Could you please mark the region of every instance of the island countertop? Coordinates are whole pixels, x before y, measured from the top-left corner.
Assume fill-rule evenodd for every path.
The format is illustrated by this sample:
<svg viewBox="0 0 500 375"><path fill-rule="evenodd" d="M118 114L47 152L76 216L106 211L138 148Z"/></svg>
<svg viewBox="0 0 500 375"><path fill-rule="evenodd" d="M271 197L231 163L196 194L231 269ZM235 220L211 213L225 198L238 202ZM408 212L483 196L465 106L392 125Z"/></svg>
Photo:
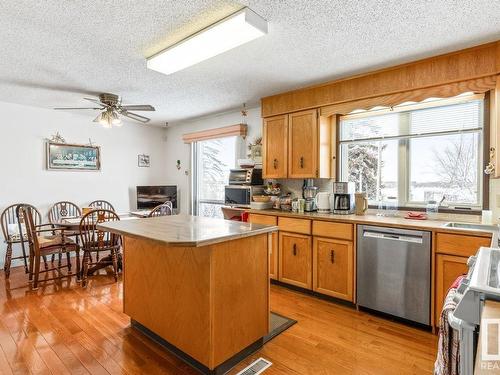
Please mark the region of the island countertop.
<svg viewBox="0 0 500 375"><path fill-rule="evenodd" d="M273 226L240 222L227 220L186 215L174 215L132 220L107 222L97 225L97 229L108 231L126 236L155 240L171 246L197 247L273 232L278 230L278 226Z"/></svg>

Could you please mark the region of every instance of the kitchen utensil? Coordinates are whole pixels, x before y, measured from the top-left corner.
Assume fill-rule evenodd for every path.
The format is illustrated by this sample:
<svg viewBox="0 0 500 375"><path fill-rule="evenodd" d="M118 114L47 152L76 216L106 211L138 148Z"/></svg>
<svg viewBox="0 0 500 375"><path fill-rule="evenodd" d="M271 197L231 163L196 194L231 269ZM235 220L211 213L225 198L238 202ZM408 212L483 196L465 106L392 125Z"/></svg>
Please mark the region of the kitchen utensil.
<svg viewBox="0 0 500 375"><path fill-rule="evenodd" d="M250 203L250 208L253 209L261 210L265 209L269 209L273 208L273 205L274 203L270 201L268 202L255 202L255 201Z"/></svg>
<svg viewBox="0 0 500 375"><path fill-rule="evenodd" d="M253 197L253 201L256 202L268 202L272 199L271 198L270 196L262 195L256 195L254 196Z"/></svg>
<svg viewBox="0 0 500 375"><path fill-rule="evenodd" d="M330 196L331 194L327 192L320 192L316 195L315 200L314 199L318 212L330 212Z"/></svg>
<svg viewBox="0 0 500 375"><path fill-rule="evenodd" d="M305 199L301 198L299 198L298 201L299 206L298 209L299 212L304 212L305 206Z"/></svg>
<svg viewBox="0 0 500 375"><path fill-rule="evenodd" d="M366 193L360 192L362 193L355 193L355 214L358 215L365 215L366 212L368 208L368 201L366 197Z"/></svg>

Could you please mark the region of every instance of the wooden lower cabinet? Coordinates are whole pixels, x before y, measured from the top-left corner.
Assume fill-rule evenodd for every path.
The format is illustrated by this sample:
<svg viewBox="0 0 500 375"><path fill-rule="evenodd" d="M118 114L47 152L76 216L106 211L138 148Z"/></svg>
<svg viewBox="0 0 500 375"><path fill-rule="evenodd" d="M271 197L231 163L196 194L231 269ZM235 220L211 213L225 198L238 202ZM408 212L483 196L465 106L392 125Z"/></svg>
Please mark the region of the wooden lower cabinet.
<svg viewBox="0 0 500 375"><path fill-rule="evenodd" d="M434 325L439 326L439 319L443 304L448 290L451 285L456 279L459 276L467 272L468 269L466 264L469 257L456 256L443 254L436 254L436 279L435 283L436 287L435 292L435 320Z"/></svg>
<svg viewBox="0 0 500 375"><path fill-rule="evenodd" d="M275 232L270 235L269 254L269 270L270 268L269 274L270 278L276 280L278 279L278 232Z"/></svg>
<svg viewBox="0 0 500 375"><path fill-rule="evenodd" d="M269 270L270 278L277 280L278 278L278 232L275 232L270 235L268 248L269 250ZM249 214L249 222L253 223L269 225L277 225L279 219L275 216L269 215L253 214Z"/></svg>
<svg viewBox="0 0 500 375"><path fill-rule="evenodd" d="M353 242L320 237L314 237L313 242L313 290L317 292L352 302L353 303L354 265Z"/></svg>
<svg viewBox="0 0 500 375"><path fill-rule="evenodd" d="M299 234L279 231L279 280L285 283L308 289L312 289L312 240L311 236Z"/></svg>

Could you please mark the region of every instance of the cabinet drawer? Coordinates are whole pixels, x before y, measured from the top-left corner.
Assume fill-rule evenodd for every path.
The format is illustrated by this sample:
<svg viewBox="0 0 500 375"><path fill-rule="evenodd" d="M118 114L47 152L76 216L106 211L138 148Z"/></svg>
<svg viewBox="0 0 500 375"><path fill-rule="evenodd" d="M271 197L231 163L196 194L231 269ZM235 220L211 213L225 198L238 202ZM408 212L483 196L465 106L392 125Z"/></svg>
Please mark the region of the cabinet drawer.
<svg viewBox="0 0 500 375"><path fill-rule="evenodd" d="M256 214L250 214L249 218L249 222L258 224L273 225L277 225L277 217L275 216Z"/></svg>
<svg viewBox="0 0 500 375"><path fill-rule="evenodd" d="M328 237L349 240L353 240L353 224L321 221L314 220L312 226L312 232L314 236Z"/></svg>
<svg viewBox="0 0 500 375"><path fill-rule="evenodd" d="M279 217L278 222L279 229L284 231L305 234L311 234L311 220L305 219L300 219L284 217Z"/></svg>
<svg viewBox="0 0 500 375"><path fill-rule="evenodd" d="M436 253L455 255L467 257L475 254L480 246L490 246L491 242L491 237L481 237L444 233L436 233Z"/></svg>

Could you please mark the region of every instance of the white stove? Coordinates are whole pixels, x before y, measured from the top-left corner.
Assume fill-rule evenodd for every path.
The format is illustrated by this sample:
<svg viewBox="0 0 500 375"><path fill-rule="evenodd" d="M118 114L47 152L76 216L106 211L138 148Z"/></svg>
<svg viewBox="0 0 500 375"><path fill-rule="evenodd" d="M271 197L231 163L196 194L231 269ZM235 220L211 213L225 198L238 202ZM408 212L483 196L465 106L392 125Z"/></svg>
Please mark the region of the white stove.
<svg viewBox="0 0 500 375"><path fill-rule="evenodd" d="M475 256L470 257L467 263L469 270L466 277L461 281L454 298L457 303L456 309L448 314L448 319L451 327L459 332L460 342L460 374L473 374L474 356L477 345L477 336L478 330L481 320L481 315L485 300L495 300L500 301L500 249L496 248L488 248L482 247Z"/></svg>

